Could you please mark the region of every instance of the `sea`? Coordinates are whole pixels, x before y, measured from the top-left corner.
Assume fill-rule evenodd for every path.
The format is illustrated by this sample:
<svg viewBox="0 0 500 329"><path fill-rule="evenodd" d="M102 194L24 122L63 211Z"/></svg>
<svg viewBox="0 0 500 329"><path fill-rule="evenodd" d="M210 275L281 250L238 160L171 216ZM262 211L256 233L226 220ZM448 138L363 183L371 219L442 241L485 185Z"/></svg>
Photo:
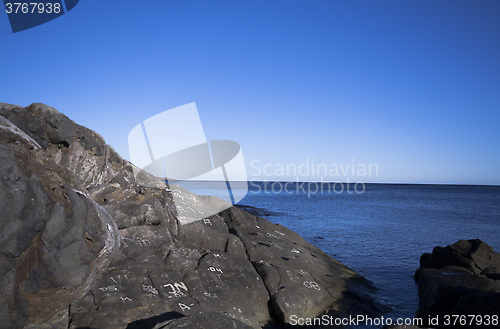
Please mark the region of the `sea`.
<svg viewBox="0 0 500 329"><path fill-rule="evenodd" d="M450 245L462 239L481 239L496 250L500 252L500 186L429 185L397 184L346 184L294 182L249 182L247 194L238 204L265 209L265 218L274 223L278 223L298 233L309 242L371 281L379 288L378 297L393 309L384 317L407 319L413 318L418 306L418 288L412 276L419 267L419 259L423 253L431 253L434 247ZM223 191L219 188L213 188L208 184L202 185L195 193L217 196Z"/></svg>

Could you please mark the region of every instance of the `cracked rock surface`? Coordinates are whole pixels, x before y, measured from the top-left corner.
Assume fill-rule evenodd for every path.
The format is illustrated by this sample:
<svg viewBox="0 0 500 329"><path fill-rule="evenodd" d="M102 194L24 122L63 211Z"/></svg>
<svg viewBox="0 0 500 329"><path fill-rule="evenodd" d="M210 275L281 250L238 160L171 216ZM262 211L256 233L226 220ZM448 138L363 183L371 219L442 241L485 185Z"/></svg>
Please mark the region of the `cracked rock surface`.
<svg viewBox="0 0 500 329"><path fill-rule="evenodd" d="M290 323L290 316L313 317L326 313L335 316L364 314L374 316L387 312L388 308L377 300L373 285L353 271L327 255L292 231L233 206L213 215L197 220L178 214L171 193L178 193L182 198L184 208L198 210L227 208L223 201L213 197L198 196L141 171L116 153L97 133L78 125L56 110L43 104L33 104L26 108L0 103L0 169L2 173L0 196L3 211L0 218L3 229L0 238L0 328L283 328Z"/></svg>

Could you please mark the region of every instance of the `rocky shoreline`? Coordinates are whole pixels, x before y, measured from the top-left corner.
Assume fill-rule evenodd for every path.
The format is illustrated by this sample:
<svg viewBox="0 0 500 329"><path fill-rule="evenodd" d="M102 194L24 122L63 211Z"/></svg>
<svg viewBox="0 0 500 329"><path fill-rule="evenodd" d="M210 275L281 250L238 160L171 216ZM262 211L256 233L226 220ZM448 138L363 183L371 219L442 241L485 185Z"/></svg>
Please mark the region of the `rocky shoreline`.
<svg viewBox="0 0 500 329"><path fill-rule="evenodd" d="M307 318L329 312L339 317L346 314L380 315L389 309L376 298L375 288L370 282L307 242L296 233L235 207L201 220L179 222L170 191L175 188L186 200L186 205L216 207L221 201L216 198L197 196L145 173L123 159L96 133L75 123L55 109L43 104L33 104L25 108L7 104L0 104L0 169L3 179L1 189L3 231L0 240L0 328L113 328L194 327L196 323L226 323L228 327L281 328L290 323L290 315Z"/></svg>
<svg viewBox="0 0 500 329"><path fill-rule="evenodd" d="M377 298L375 286L353 270L340 263L287 228L264 219L273 212L249 206L232 207L201 220L181 219L173 203L172 192L182 196L183 207L200 210L225 208L224 201L213 197L199 196L148 174L122 158L96 133L73 122L63 114L43 103L23 107L0 103L0 202L2 213L0 217L0 328L281 328L296 327L293 318L313 318L324 315L337 319L361 315L378 318L391 309ZM415 277L419 285L420 305L416 316L425 319L435 315L456 314L500 314L500 256L480 240L458 241L452 246L434 249L433 253L423 255Z"/></svg>

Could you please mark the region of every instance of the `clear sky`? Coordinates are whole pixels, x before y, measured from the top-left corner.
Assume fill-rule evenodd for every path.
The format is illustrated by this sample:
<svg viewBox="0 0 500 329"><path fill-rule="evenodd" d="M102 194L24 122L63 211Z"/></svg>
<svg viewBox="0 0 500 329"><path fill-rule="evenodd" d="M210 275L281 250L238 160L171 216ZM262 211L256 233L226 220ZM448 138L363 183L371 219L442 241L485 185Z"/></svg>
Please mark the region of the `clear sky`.
<svg viewBox="0 0 500 329"><path fill-rule="evenodd" d="M12 34L6 13L0 13L0 101L25 106L35 102L42 102L54 107L79 123L97 131L124 157L128 158L127 136L131 129L143 120L168 109L196 101L207 139L229 139L241 144L249 176L255 178L264 165L271 176L259 175L263 179L295 179L295 175L281 176L280 166L310 164L309 171L301 180L317 180L321 177L311 174L312 164L338 168L339 176L323 175L325 180L350 180L368 182L500 184L500 0L432 0L367 0L284 0L205 0L201 1L181 0L82 0L73 10L57 19L29 30ZM359 169L361 165L377 164L378 176L342 175L341 169L354 164Z"/></svg>

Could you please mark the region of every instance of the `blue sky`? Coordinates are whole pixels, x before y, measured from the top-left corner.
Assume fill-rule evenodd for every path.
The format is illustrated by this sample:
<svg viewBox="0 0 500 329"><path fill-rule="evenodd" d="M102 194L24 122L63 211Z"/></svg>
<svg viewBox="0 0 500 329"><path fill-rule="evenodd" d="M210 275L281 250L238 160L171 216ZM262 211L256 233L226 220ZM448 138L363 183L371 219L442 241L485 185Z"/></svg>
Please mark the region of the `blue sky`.
<svg viewBox="0 0 500 329"><path fill-rule="evenodd" d="M0 101L25 106L37 101L51 105L79 123L97 131L124 157L128 158L127 136L131 129L143 120L168 109L196 101L207 139L233 139L241 145L249 175L255 178L258 169L310 163L341 166L377 164L379 175L328 177L323 180L349 180L369 182L500 184L500 2L495 0L467 1L421 1L411 0L327 1L267 0L239 1L82 0L73 10L57 19L29 30L12 34L6 14L0 14ZM261 179L295 180L294 176L265 177ZM320 180L319 176L309 175L304 180Z"/></svg>

